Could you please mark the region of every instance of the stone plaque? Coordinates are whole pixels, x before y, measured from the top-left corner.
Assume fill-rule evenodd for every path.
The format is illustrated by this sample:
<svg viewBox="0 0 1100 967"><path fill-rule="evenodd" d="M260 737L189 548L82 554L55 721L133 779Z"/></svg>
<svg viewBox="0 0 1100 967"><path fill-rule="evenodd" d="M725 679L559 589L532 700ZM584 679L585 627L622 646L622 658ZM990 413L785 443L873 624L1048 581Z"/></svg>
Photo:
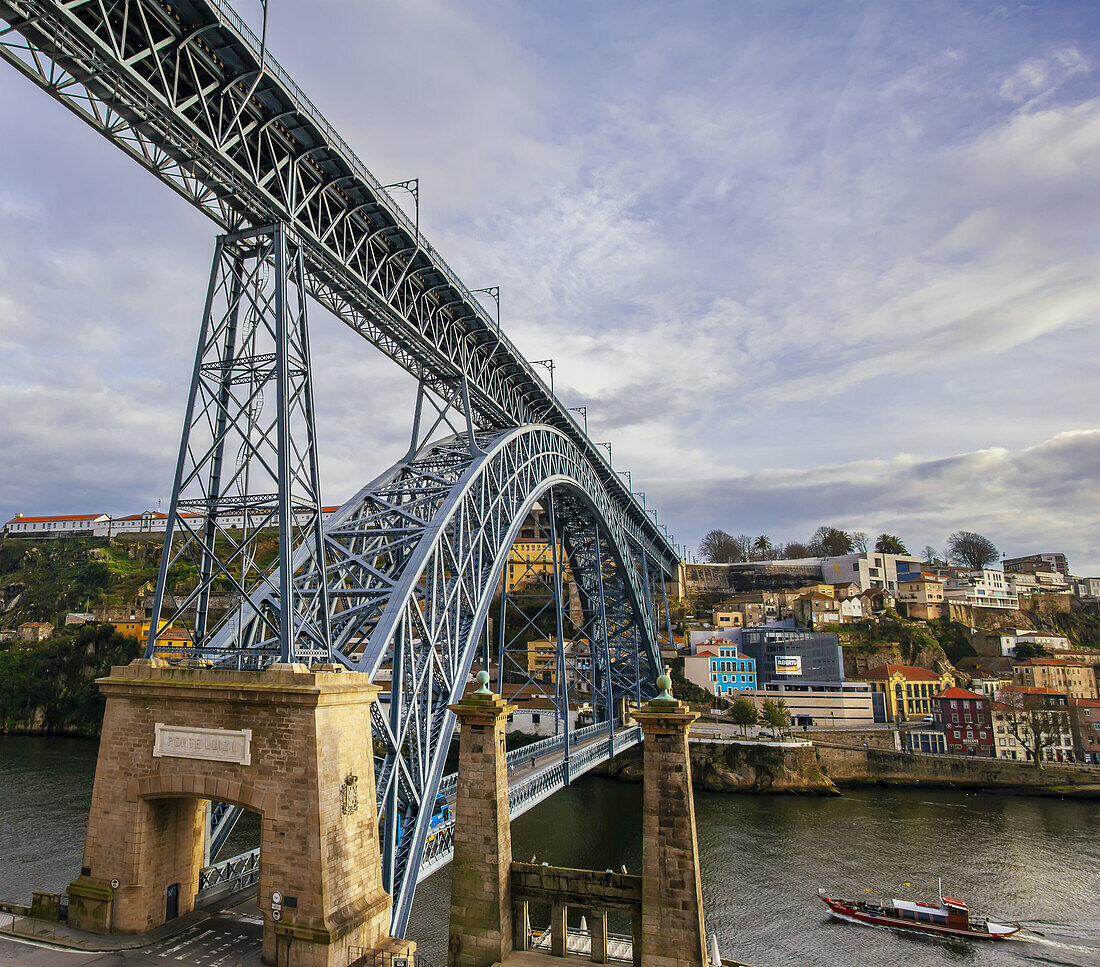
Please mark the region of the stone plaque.
<svg viewBox="0 0 1100 967"><path fill-rule="evenodd" d="M156 722L153 757L174 757L238 763L242 765L251 765L251 729L229 730L167 725Z"/></svg>

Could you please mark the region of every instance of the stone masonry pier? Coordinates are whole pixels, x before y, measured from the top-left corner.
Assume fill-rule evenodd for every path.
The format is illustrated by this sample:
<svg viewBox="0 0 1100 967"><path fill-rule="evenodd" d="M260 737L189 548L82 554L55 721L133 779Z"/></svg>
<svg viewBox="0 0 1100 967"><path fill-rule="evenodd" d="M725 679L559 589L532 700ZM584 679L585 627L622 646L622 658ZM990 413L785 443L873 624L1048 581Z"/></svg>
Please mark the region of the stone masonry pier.
<svg viewBox="0 0 1100 967"><path fill-rule="evenodd" d="M154 658L115 668L99 684L107 700L82 867L70 890L69 922L75 928L102 933L143 933L192 910L204 851L205 800L230 802L261 815L260 909L263 916L263 958L277 967L344 967L350 946L406 952L412 945L389 940L390 897L382 889L369 710L379 690L363 675L338 671L330 666L275 665L262 672L170 667Z"/></svg>

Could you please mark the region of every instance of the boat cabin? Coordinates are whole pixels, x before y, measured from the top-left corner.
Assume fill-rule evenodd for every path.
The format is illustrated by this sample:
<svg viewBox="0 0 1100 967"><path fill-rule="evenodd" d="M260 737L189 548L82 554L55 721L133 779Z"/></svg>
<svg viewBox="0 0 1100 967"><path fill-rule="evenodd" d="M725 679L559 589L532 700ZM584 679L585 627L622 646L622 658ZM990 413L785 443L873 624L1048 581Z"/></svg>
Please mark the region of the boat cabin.
<svg viewBox="0 0 1100 967"><path fill-rule="evenodd" d="M900 899L892 899L891 903L896 917L903 920L953 927L957 925L953 920L949 909L945 909L936 905ZM964 927L966 915L964 906Z"/></svg>
<svg viewBox="0 0 1100 967"><path fill-rule="evenodd" d="M947 925L952 928L961 929L969 929L970 924L969 919L968 907L963 901L943 896L941 900L948 914Z"/></svg>

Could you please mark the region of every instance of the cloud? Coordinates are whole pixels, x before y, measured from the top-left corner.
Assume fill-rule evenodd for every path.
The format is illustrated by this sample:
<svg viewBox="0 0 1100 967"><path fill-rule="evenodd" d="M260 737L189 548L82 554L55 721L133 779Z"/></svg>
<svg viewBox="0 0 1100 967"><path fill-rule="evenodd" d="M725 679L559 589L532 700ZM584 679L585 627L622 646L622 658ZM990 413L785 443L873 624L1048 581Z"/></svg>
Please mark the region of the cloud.
<svg viewBox="0 0 1100 967"><path fill-rule="evenodd" d="M500 284L504 327L528 358L555 358L555 386L566 405L587 405L593 437L613 440L616 468L631 469L639 490L683 480L685 491L664 490L662 514L686 535L712 522L691 480L739 480L756 466L798 476L843 467L835 487L801 493L808 517L831 519L828 502L876 492L876 467L906 466L953 481L954 454L1017 454L1080 423L1100 403L1092 370L1100 272L1100 104L1090 70L1100 54L1100 13L1056 5L988 11L974 7L721 5L454 2L330 3L273 5L268 46L382 181L421 177L421 228L470 286ZM11 70L0 68L0 125L29 137L0 140L0 388L14 416L0 426L0 451L9 459L0 512L50 511L116 491L114 510L134 511L166 494L210 256L212 226ZM324 312L311 314L324 488L341 500L403 451L414 388L408 377ZM65 453L79 454L80 476L65 473ZM51 453L29 452L38 427Z"/></svg>
<svg viewBox="0 0 1100 967"><path fill-rule="evenodd" d="M850 530L898 533L913 551L927 544L941 548L949 533L963 528L984 533L1010 556L1041 550L1064 550L1075 573L1100 573L1100 497L1094 484L1100 473L1100 429L1064 432L1033 446L1014 451L994 447L925 461L904 453L891 458L793 470L777 469L703 480L666 478L649 484L649 495L656 495L662 507L675 507L676 528L698 535L715 526L734 533L767 533L775 540L805 540L822 522Z"/></svg>
<svg viewBox="0 0 1100 967"><path fill-rule="evenodd" d="M1025 108L1035 104L1048 97L1075 75L1089 72L1091 66L1076 47L1066 47L1054 51L1046 56L1030 59L1019 65L1000 85L1000 95L1007 100L1018 103L1027 102Z"/></svg>

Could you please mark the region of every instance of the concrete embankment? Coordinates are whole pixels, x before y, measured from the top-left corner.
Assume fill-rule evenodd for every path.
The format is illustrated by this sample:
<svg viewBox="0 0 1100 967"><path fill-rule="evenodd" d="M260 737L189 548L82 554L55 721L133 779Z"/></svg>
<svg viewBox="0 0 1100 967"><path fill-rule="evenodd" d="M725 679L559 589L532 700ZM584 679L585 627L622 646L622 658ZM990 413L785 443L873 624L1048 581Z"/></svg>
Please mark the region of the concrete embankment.
<svg viewBox="0 0 1100 967"><path fill-rule="evenodd" d="M818 762L836 786L875 785L921 785L1001 791L1020 794L1058 796L1081 798L1100 798L1100 770L1052 764L1040 770L1030 765L1002 760L903 753L890 750L825 744L818 741L815 747Z"/></svg>
<svg viewBox="0 0 1100 967"><path fill-rule="evenodd" d="M839 791L823 770L811 745L795 746L769 745L761 743L701 742L693 740L690 745L693 787L697 789L727 792L808 795L839 795ZM629 782L642 782L642 747L636 746L598 767L592 772Z"/></svg>

